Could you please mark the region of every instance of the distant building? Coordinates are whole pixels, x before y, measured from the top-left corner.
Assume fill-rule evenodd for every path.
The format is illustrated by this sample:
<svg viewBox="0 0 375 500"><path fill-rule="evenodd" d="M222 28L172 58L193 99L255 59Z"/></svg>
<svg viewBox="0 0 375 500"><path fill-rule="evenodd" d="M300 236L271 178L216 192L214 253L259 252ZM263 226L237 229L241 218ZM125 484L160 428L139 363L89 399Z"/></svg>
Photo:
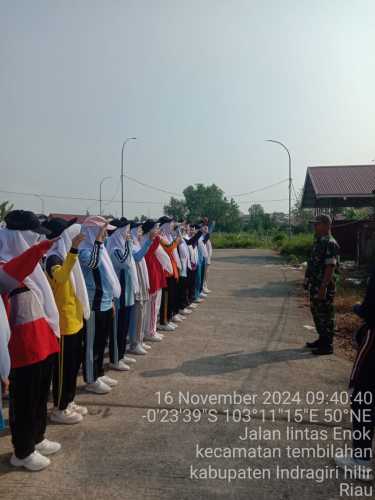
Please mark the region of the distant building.
<svg viewBox="0 0 375 500"><path fill-rule="evenodd" d="M375 164L369 165L329 166L323 166L309 167L307 170L302 199L302 208L312 208L321 211L334 210L339 208L350 207L361 208L374 206L375 198L373 193L375 189Z"/></svg>

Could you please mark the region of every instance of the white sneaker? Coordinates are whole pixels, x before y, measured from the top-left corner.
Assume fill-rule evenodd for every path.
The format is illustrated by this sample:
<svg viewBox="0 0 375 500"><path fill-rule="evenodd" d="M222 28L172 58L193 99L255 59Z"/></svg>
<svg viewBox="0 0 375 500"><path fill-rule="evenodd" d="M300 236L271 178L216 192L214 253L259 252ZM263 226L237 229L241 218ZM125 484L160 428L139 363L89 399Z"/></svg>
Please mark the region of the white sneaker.
<svg viewBox="0 0 375 500"><path fill-rule="evenodd" d="M74 401L69 404L69 408L73 411L83 416L85 416L88 414L88 410L86 407L76 404Z"/></svg>
<svg viewBox="0 0 375 500"><path fill-rule="evenodd" d="M207 288L203 288L203 292L206 294L212 293L210 292L212 291Z"/></svg>
<svg viewBox="0 0 375 500"><path fill-rule="evenodd" d="M174 316L173 320L178 322L182 322L187 319L182 315L178 314Z"/></svg>
<svg viewBox="0 0 375 500"><path fill-rule="evenodd" d="M41 454L36 450L27 457L23 459L19 459L13 454L10 460L10 464L15 467L23 467L30 471L40 471L44 469L50 465L50 460L46 457Z"/></svg>
<svg viewBox="0 0 375 500"><path fill-rule="evenodd" d="M98 394L106 394L110 392L111 391L111 387L98 378L94 383L88 384L85 386L86 391Z"/></svg>
<svg viewBox="0 0 375 500"><path fill-rule="evenodd" d="M149 342L160 342L162 341L162 337L158 334L151 336L145 336L144 339Z"/></svg>
<svg viewBox="0 0 375 500"><path fill-rule="evenodd" d="M136 363L136 359L125 355L122 360L125 363L135 364Z"/></svg>
<svg viewBox="0 0 375 500"><path fill-rule="evenodd" d="M168 321L170 322L168 324L176 329L177 329L179 325L178 325L172 321Z"/></svg>
<svg viewBox="0 0 375 500"><path fill-rule="evenodd" d="M142 346L145 350L151 350L152 348L149 344L145 343L143 343Z"/></svg>
<svg viewBox="0 0 375 500"><path fill-rule="evenodd" d="M194 303L192 303L187 307L190 309L195 309L199 306L197 304L193 302Z"/></svg>
<svg viewBox="0 0 375 500"><path fill-rule="evenodd" d="M44 439L43 441L39 443L35 446L35 450L41 454L45 456L52 455L56 453L61 450L61 446L58 442L54 442L47 439Z"/></svg>
<svg viewBox="0 0 375 500"><path fill-rule="evenodd" d="M209 295L203 292L201 292L200 296L201 298L205 298Z"/></svg>
<svg viewBox="0 0 375 500"><path fill-rule="evenodd" d="M130 370L130 366L129 366L124 362L121 360L116 364L114 363L110 363L110 368L117 371L128 371Z"/></svg>
<svg viewBox="0 0 375 500"><path fill-rule="evenodd" d="M188 315L192 314L192 310L191 310L187 308L186 308L182 310L181 309L180 314L185 316Z"/></svg>
<svg viewBox="0 0 375 500"><path fill-rule="evenodd" d="M355 459L349 456L344 457L335 457L335 461L337 466L347 471L351 471L350 478L368 482L373 481L374 477L370 459L369 461L365 460Z"/></svg>
<svg viewBox="0 0 375 500"><path fill-rule="evenodd" d="M83 419L82 415L73 411L72 409L68 407L68 408L64 410L54 409L50 417L51 421L56 423L69 425L74 424L76 424L82 421Z"/></svg>
<svg viewBox="0 0 375 500"><path fill-rule="evenodd" d="M136 355L146 355L147 353L147 352L141 344L137 344L135 347L131 347L128 351L130 353Z"/></svg>
<svg viewBox="0 0 375 500"><path fill-rule="evenodd" d="M118 381L109 377L110 376L105 375L101 377L100 376L100 380L105 383L105 384L111 388L116 386L118 385Z"/></svg>
<svg viewBox="0 0 375 500"><path fill-rule="evenodd" d="M174 327L169 323L170 324L160 325L158 329L161 331L168 332L173 332L177 329Z"/></svg>

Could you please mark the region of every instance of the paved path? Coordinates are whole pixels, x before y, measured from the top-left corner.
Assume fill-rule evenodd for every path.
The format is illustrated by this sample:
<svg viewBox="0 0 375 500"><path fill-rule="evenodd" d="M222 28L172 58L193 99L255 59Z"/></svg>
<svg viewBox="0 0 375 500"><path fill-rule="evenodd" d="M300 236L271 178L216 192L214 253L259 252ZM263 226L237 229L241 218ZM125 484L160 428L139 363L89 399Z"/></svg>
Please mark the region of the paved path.
<svg viewBox="0 0 375 500"><path fill-rule="evenodd" d="M0 438L0 499L49 499L53 498L151 500L266 499L328 499L339 498L337 481L333 480L321 485L313 481L271 480L236 480L230 484L220 480L191 480L191 468L207 468L209 464L216 468L235 468L256 467L268 469L277 465L313 467L328 465L330 461L260 458L248 459L196 458L196 443L202 447L269 446L265 438L257 443L242 443L238 438L244 431L246 423L227 423L225 410L232 408L221 402L213 407L200 403L197 408L218 409L217 423L208 423L208 414L198 410L199 423L181 423L182 417L187 418L194 402L178 404L176 397L179 393L206 394L257 393L260 397L251 408L265 409L260 400L264 391L322 391L327 394L345 388L350 368L349 363L336 357L314 358L301 347L311 334L302 326L311 323L308 313L295 293L295 282L301 278L299 273L284 266L275 254L261 250L229 250L216 252L210 278L210 286L213 292L208 299L175 334L167 334L162 345L153 345L152 354L138 360L136 367L131 373L117 375L121 383L110 395L96 396L80 393L78 401L89 407L90 414L82 424L72 427L49 425L48 437L62 442L64 452L53 458L51 467L41 473L30 474L12 469L7 465L11 451L9 437ZM151 423L143 416L153 417L152 409L158 408L157 391L163 393L170 391L175 399L170 408L184 408L185 412L177 414L179 423ZM285 437L287 417L276 412L276 422L262 423L259 415L248 426L254 430L260 426L283 433L281 439L272 441L273 446L283 448L288 444ZM331 429L321 423L308 428Z"/></svg>

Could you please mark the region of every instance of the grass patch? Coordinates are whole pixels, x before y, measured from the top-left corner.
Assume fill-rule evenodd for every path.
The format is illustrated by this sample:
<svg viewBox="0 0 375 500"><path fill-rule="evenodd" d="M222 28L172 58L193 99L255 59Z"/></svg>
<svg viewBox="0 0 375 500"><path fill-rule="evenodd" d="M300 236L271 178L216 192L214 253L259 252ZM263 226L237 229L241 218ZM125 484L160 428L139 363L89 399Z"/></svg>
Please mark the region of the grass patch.
<svg viewBox="0 0 375 500"><path fill-rule="evenodd" d="M213 246L214 248L219 249L242 248L272 248L273 246L272 237L264 235L260 235L256 233L243 232L237 233L222 233L218 232L211 235Z"/></svg>
<svg viewBox="0 0 375 500"><path fill-rule="evenodd" d="M280 233L262 234L250 232L242 232L238 233L214 233L212 237L214 248L220 249L241 248L267 248L277 250L284 256L288 257L289 260L298 262L307 259L310 253L313 242L313 235L307 234L301 234L293 236L289 239L285 233Z"/></svg>

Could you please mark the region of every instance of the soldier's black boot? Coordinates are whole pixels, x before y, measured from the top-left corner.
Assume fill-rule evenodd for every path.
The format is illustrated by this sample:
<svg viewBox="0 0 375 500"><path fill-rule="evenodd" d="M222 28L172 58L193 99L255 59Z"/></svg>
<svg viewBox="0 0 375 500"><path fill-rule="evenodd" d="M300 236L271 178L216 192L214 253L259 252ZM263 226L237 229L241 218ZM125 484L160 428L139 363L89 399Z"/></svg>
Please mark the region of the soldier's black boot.
<svg viewBox="0 0 375 500"><path fill-rule="evenodd" d="M320 342L318 338L316 341L312 342L307 342L305 345L306 348L313 349L319 348L320 344Z"/></svg>
<svg viewBox="0 0 375 500"><path fill-rule="evenodd" d="M332 355L334 351L332 345L319 345L319 347L313 350L312 353L312 354L321 356L324 355Z"/></svg>

